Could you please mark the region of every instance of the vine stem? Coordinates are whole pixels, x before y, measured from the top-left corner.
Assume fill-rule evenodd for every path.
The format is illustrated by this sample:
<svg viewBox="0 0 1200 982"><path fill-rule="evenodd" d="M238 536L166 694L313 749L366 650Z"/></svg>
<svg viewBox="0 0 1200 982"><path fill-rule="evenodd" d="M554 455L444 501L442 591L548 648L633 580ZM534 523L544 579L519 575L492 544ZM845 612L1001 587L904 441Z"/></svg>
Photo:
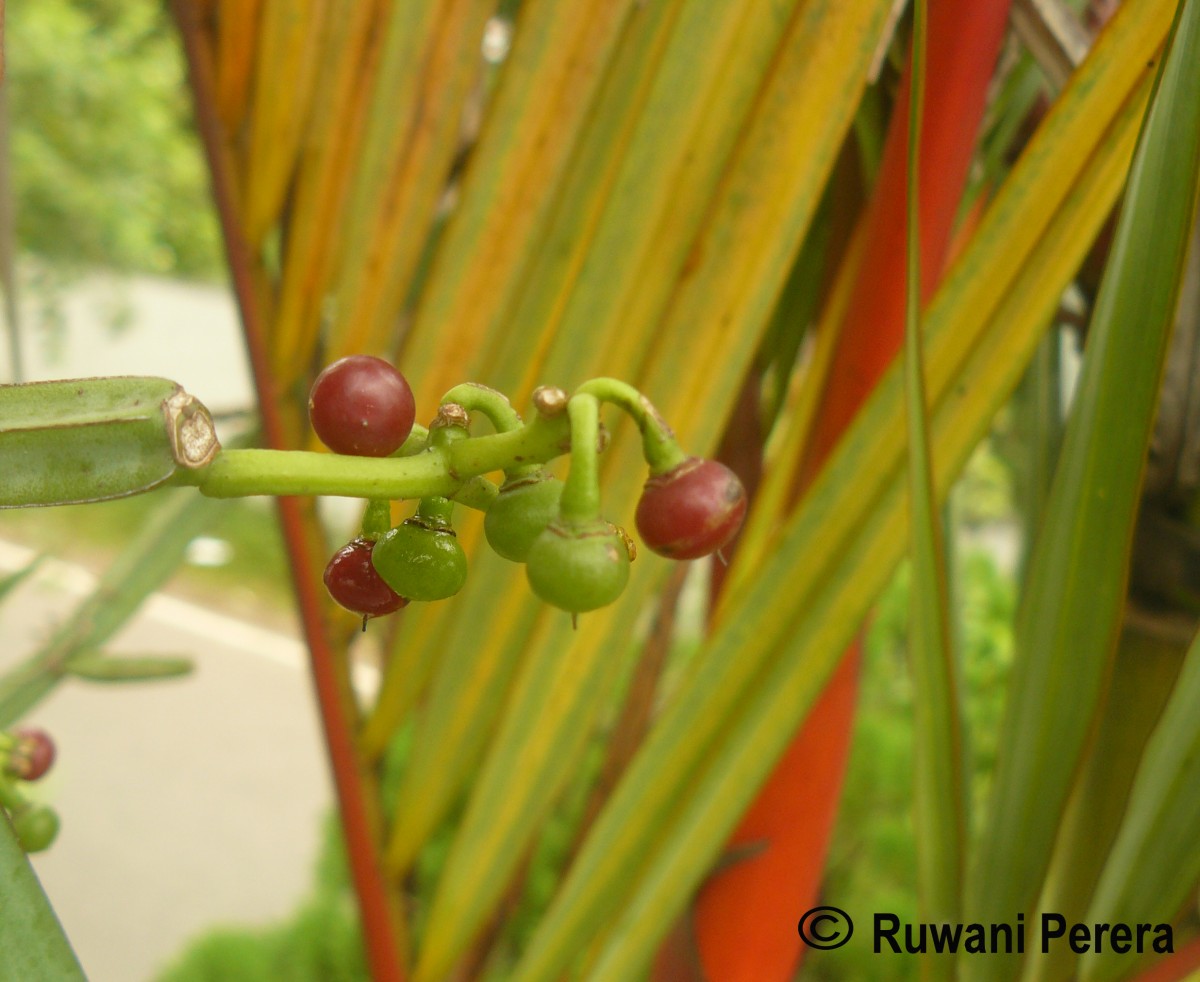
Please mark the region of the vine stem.
<svg viewBox="0 0 1200 982"><path fill-rule="evenodd" d="M318 580L299 498L278 497L278 508L300 613L310 655L311 669L337 796L350 871L360 910L367 959L375 982L405 982L403 953L405 924L397 897L390 891L380 862L381 810L376 806L377 788L354 744L354 707L347 674L339 675L334 652L321 617L320 599L315 589ZM279 414L267 358L263 319L249 245L244 238L236 215L234 169L215 107L212 53L203 34L196 3L185 0L172 0L172 11L182 37L199 130L208 165L267 441L276 449L285 445L283 422Z"/></svg>

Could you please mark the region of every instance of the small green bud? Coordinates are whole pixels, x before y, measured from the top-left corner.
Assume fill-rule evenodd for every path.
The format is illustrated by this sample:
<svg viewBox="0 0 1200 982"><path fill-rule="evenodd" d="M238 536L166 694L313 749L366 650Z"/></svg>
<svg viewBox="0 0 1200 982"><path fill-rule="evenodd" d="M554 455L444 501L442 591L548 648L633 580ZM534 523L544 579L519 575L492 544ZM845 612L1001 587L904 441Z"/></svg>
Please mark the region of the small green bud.
<svg viewBox="0 0 1200 982"><path fill-rule="evenodd" d="M60 825L58 815L51 809L42 805L31 805L11 815L12 824L21 848L28 853L43 851L51 845L57 836Z"/></svg>

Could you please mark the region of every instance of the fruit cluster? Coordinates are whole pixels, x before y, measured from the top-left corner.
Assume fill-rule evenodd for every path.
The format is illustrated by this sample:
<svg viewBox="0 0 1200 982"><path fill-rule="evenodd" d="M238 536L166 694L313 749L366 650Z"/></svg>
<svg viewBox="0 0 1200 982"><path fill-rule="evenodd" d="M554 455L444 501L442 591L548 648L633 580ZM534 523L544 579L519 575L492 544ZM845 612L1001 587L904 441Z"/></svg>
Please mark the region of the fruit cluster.
<svg viewBox="0 0 1200 982"><path fill-rule="evenodd" d="M55 747L49 735L39 728L25 728L0 733L0 803L7 815L21 847L27 852L37 852L47 849L56 837L59 829L58 815L49 807L31 802L25 798L18 782L33 782L43 777L54 763Z"/></svg>
<svg viewBox="0 0 1200 982"><path fill-rule="evenodd" d="M526 428L504 396L483 386L463 385L448 392L429 431L414 427L415 401L406 379L386 361L368 356L350 356L331 364L316 379L309 398L310 420L319 439L337 455L377 457L450 454L472 443L467 429L472 411L488 417L497 435L474 439L496 453L501 441L553 418L562 436L543 457L570 453L569 475L562 481L548 473L537 455L514 450L496 459L506 478L498 488L477 476L473 503L486 511L484 526L487 542L501 557L525 564L529 582L537 597L574 615L613 603L625 588L635 547L627 533L600 516L597 458L602 446L599 405L607 401L626 411L638 425L650 473L636 510L636 529L649 550L673 559L693 559L720 551L738 532L748 504L742 483L724 464L685 455L653 407L635 389L610 378L584 383L570 399L559 389L541 389L534 397L539 419ZM420 497L415 514L392 528L389 500L370 500L360 534L333 554L323 578L331 596L341 606L367 619L394 612L412 601L441 600L457 594L467 579L467 562L451 522L454 501L433 493Z"/></svg>

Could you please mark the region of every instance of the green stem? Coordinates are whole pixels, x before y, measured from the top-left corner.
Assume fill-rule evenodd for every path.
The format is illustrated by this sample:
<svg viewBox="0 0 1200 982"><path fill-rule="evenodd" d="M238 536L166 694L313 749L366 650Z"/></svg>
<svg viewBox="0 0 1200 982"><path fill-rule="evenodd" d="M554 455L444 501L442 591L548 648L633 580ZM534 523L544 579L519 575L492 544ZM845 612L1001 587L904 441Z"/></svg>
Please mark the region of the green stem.
<svg viewBox="0 0 1200 982"><path fill-rule="evenodd" d="M410 433L400 448L390 456L395 457L406 457L413 456L424 451L428 444L430 433L427 428L415 423Z"/></svg>
<svg viewBox="0 0 1200 982"><path fill-rule="evenodd" d="M571 429L566 414L550 417L537 416L519 430L461 440L446 448L449 473L459 479L500 470L508 470L517 465L531 463L545 463L570 451L571 443Z"/></svg>
<svg viewBox="0 0 1200 982"><path fill-rule="evenodd" d="M361 536L371 541L375 541L387 532L391 527L391 516L390 501L386 499L370 499L361 522Z"/></svg>
<svg viewBox="0 0 1200 982"><path fill-rule="evenodd" d="M581 525L594 522L599 518L598 444L599 432L599 401L594 395L576 393L568 403L571 443L570 469L564 486L560 504L560 515L565 522L572 525Z"/></svg>
<svg viewBox="0 0 1200 982"><path fill-rule="evenodd" d="M496 492L490 484L474 480L489 472L527 463L544 463L568 451L570 438L567 420L557 417L549 419L538 418L518 430L475 438L456 438L449 436L458 429L450 426L435 432L433 442L443 444L411 456L382 458L356 457L304 451L283 451L258 449L222 450L204 469L177 473L173 481L196 485L205 496L220 498L265 495L327 495L393 500L440 496L485 509Z"/></svg>
<svg viewBox="0 0 1200 982"><path fill-rule="evenodd" d="M688 458L675 439L673 432L650 401L631 385L614 378L602 377L587 381L576 390L576 395L586 394L614 405L626 412L634 421L642 435L644 456L650 467L652 475L659 475L669 472L684 463Z"/></svg>
<svg viewBox="0 0 1200 982"><path fill-rule="evenodd" d="M477 383L463 383L452 388L442 397L441 405L451 403L460 405L469 412L479 412L489 420L498 433L515 431L521 427L522 421L506 396L497 390Z"/></svg>
<svg viewBox="0 0 1200 982"><path fill-rule="evenodd" d="M449 474L442 456L432 451L410 457L368 458L304 451L246 449L221 451L204 471L177 475L177 479L198 484L200 491L210 497L329 495L383 499L416 498L431 494L451 495L463 483Z"/></svg>
<svg viewBox="0 0 1200 982"><path fill-rule="evenodd" d="M482 512L487 512L499 491L495 483L481 476L477 476L466 481L453 496L452 500L457 503Z"/></svg>
<svg viewBox="0 0 1200 982"><path fill-rule="evenodd" d="M21 793L17 785L8 775L0 776L0 805L12 815L30 806L30 802Z"/></svg>
<svg viewBox="0 0 1200 982"><path fill-rule="evenodd" d="M445 497L433 496L421 499L415 516L427 523L430 527L450 529L452 525L453 503Z"/></svg>

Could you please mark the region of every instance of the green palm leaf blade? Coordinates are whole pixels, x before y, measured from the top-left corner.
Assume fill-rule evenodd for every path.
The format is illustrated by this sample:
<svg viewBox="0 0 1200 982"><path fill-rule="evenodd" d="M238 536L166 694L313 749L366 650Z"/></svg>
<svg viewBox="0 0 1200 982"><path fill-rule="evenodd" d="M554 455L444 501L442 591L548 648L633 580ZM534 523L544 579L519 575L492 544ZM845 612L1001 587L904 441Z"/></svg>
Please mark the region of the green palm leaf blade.
<svg viewBox="0 0 1200 982"><path fill-rule="evenodd" d="M899 379L894 371L864 412L801 510L780 534L776 552L733 606L702 654L699 668L661 718L605 809L513 976L521 982L554 978L591 944L597 952L588 979L633 977L645 967L656 942L699 879L820 689L843 646L903 551L905 503L901 459L904 448ZM1100 93L1092 80L1075 91L1072 112L1034 148L929 312L930 393L937 406L934 439L941 493L1017 380L1046 320L1117 192L1132 146L1142 99L1132 98L1085 167L1072 123ZM1044 198L1031 191L1043 170L1060 176L1067 166L1074 182L1051 217ZM1008 257L1015 277L998 283L979 274L999 267L998 257Z"/></svg>
<svg viewBox="0 0 1200 982"><path fill-rule="evenodd" d="M909 454L907 466L910 507L912 580L910 615L909 667L914 686L914 815L918 862L918 893L923 920L953 922L959 919L967 821L959 670L952 637L944 535L934 485L920 315L919 155L926 75L925 37L927 10L925 0L915 0L911 63L912 92L908 128L905 336L903 361ZM954 972L951 959L930 959L929 978L950 978Z"/></svg>
<svg viewBox="0 0 1200 982"><path fill-rule="evenodd" d="M1086 919L1086 923L1170 924L1189 899L1200 876L1200 794L1200 713L1200 638L1191 646L1178 682L1144 752L1117 839L1110 854ZM1101 954L1090 952L1081 959L1081 978L1089 982L1119 978L1127 971L1130 958L1107 949Z"/></svg>
<svg viewBox="0 0 1200 982"><path fill-rule="evenodd" d="M1103 691L1120 622L1144 464L1192 219L1200 162L1200 93L1195 84L1195 66L1200 60L1200 17L1193 2L1185 13L1146 121L1131 172L1113 249L1092 320L1082 374L1040 534L1032 555L1024 600L1016 628L1016 652L992 798L973 874L968 918L983 923L1002 922L1033 909L1046 872L1062 812ZM1011 978L1020 966L1014 958L971 959L968 979Z"/></svg>
<svg viewBox="0 0 1200 982"><path fill-rule="evenodd" d="M1200 90L1195 83L1195 67L1200 61L1200 3L1190 0L1181 9L1130 182L1125 214L1115 243L1112 273L1114 295L1101 309L1113 318L1130 318L1130 330L1166 332L1174 317L1176 296L1196 213L1197 188L1200 183ZM1186 901L1200 875L1200 796L1200 718L1195 711L1200 699L1200 644L1197 640L1190 649L1174 691L1144 753L1117 840L1105 866L1088 915L1108 922L1169 923ZM1120 977L1125 961L1109 952L1084 956L1081 977L1090 981Z"/></svg>
<svg viewBox="0 0 1200 982"><path fill-rule="evenodd" d="M0 603L4 600L7 596L34 573L45 559L45 554L38 554L33 557L24 567L0 578Z"/></svg>
<svg viewBox="0 0 1200 982"><path fill-rule="evenodd" d="M5 913L0 919L0 979L43 979L67 982L86 978L56 916L25 854L21 849L7 817L0 817L0 908Z"/></svg>

